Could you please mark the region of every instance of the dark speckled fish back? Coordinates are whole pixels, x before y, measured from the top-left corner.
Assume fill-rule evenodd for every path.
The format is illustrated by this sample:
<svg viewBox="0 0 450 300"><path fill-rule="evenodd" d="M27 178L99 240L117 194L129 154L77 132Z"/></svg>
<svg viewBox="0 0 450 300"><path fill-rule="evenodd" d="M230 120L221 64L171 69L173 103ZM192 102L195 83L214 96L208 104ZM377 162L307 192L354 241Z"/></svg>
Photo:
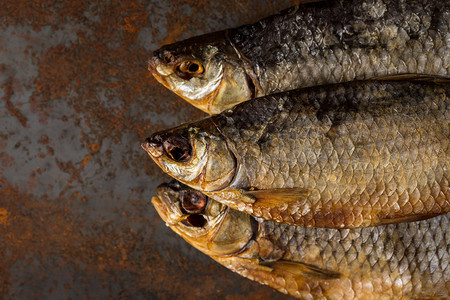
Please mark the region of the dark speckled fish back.
<svg viewBox="0 0 450 300"><path fill-rule="evenodd" d="M253 24L230 30L229 36L231 41L242 55L250 62L266 95L276 92L289 90L294 88L362 79L379 76L407 73L416 73L440 75L449 75L450 67L450 53L447 38L450 25L449 1L410 0L355 0L353 1L324 1L307 4L292 8Z"/></svg>

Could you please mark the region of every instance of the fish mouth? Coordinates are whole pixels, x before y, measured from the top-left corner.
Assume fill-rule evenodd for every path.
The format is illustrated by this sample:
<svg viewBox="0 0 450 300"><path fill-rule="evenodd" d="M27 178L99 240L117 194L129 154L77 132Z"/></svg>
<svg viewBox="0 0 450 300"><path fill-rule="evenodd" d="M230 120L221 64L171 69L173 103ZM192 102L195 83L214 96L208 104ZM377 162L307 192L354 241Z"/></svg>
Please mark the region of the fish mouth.
<svg viewBox="0 0 450 300"><path fill-rule="evenodd" d="M153 74L158 73L157 69L156 68L156 59L155 57L151 57L147 62L148 66L148 71L149 71Z"/></svg>
<svg viewBox="0 0 450 300"><path fill-rule="evenodd" d="M178 163L182 163L189 162L192 157L192 147L189 139L182 135L161 134L155 133L144 142L141 146L151 157L155 158L159 158L164 155L172 161Z"/></svg>
<svg viewBox="0 0 450 300"><path fill-rule="evenodd" d="M148 70L158 82L164 86L169 89L171 89L171 85L169 83L166 79L167 75L168 76L172 74L163 74L160 72L160 68L157 67L161 64L160 59L154 56L147 60L147 68Z"/></svg>
<svg viewBox="0 0 450 300"><path fill-rule="evenodd" d="M180 210L176 203L170 200L170 196L167 193L167 184L163 184L157 188L157 193L158 197L152 197L151 201L157 212L163 220L167 225L175 225L183 219L183 214Z"/></svg>
<svg viewBox="0 0 450 300"><path fill-rule="evenodd" d="M155 159L159 158L160 157L164 154L164 151L162 147L162 144L154 141L153 142L152 138L147 138L145 142L141 144L141 148L146 151L149 156Z"/></svg>
<svg viewBox="0 0 450 300"><path fill-rule="evenodd" d="M166 205L161 198L157 197L152 197L152 199L151 201L157 212L163 220L164 222L169 223L171 223L168 221L170 221L167 213L168 211L168 209Z"/></svg>
<svg viewBox="0 0 450 300"><path fill-rule="evenodd" d="M143 143L142 145L141 143L141 148L142 148L146 151L147 155L151 158L153 162L165 172L166 172L164 166L163 157L162 159L163 154L156 156L155 155L152 151L152 149L147 143Z"/></svg>
<svg viewBox="0 0 450 300"><path fill-rule="evenodd" d="M162 74L159 73L157 69L157 67L160 63L160 61L157 57L153 55L153 56L148 59L147 64L147 69L152 73L155 78L160 77Z"/></svg>

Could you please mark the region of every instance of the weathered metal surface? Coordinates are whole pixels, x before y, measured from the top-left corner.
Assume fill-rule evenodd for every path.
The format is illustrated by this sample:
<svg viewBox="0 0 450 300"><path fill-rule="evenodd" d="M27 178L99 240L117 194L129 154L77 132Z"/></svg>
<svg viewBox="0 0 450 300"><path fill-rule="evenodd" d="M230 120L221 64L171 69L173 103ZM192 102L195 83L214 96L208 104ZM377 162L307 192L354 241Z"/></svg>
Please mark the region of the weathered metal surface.
<svg viewBox="0 0 450 300"><path fill-rule="evenodd" d="M204 33L250 23L294 4L299 1L192 1L59 1L6 0L0 6L0 214L0 295L5 298L65 298L78 299L100 298L201 299L216 298L237 299L258 298L281 299L287 297L232 273L191 247L167 228L149 203L157 185L168 179L140 148L140 142L151 133L205 115L158 84L147 70L146 62L151 50L167 43Z"/></svg>

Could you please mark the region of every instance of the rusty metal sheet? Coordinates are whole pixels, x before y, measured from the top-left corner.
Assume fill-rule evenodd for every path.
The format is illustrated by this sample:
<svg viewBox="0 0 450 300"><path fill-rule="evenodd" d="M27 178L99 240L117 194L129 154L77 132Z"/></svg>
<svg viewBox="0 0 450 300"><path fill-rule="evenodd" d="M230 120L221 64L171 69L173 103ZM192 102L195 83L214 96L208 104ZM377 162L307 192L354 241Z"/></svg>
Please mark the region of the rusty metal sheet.
<svg viewBox="0 0 450 300"><path fill-rule="evenodd" d="M45 298L50 299L143 299L249 299L286 299L290 298L241 277L222 267L190 246L164 225L149 202L157 186L168 179L140 148L140 143L152 132L202 117L203 113L193 108L157 83L146 69L146 61L151 51L164 44L192 36L253 22L294 4L298 1L223 1L219 0L203 1L184 0L180 1L95 1L3 0L0 10L0 221L0 295L7 299Z"/></svg>

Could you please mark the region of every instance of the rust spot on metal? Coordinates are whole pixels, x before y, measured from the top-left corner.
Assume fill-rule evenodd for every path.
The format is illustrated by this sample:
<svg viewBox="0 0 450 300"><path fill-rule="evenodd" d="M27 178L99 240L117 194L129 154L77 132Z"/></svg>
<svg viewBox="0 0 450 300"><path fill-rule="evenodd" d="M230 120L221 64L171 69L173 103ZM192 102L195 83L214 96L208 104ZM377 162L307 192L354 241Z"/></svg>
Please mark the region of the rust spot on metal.
<svg viewBox="0 0 450 300"><path fill-rule="evenodd" d="M2 98L3 101L5 101L6 107L9 113L17 118L17 119L21 124L24 127L28 127L27 122L27 117L21 113L19 109L15 107L13 103L11 102L11 98L14 93L13 86L13 78L9 77L1 86L2 89L3 87L4 95Z"/></svg>
<svg viewBox="0 0 450 300"><path fill-rule="evenodd" d="M125 224L110 222L95 225L86 223L81 216L74 215L66 204L71 201L70 197L55 205L55 199L44 197L39 198L19 191L4 181L4 187L0 192L0 200L3 206L0 210L0 220L9 220L0 224L1 243L0 250L7 246L10 251L6 252L0 261L2 269L7 271L1 277L3 288L10 288L14 275L10 272L12 266L33 257L31 261L33 266L29 265L30 275L41 272L40 268L47 266L51 257L54 271L68 269L72 273L81 276L83 280L99 280L104 286L121 278L121 284L128 287L123 292L136 295L134 291L150 292L159 299L190 298L194 295L198 300L224 296L229 293L233 299L243 299L250 294L268 297L274 293L269 289L256 284L250 288L246 282L242 285L224 277L228 271L211 261L206 263L199 261L193 265L175 246L169 247L162 245L163 254L141 237L149 235L142 229L136 232ZM184 279L191 274L204 274L190 289L186 289ZM29 278L26 284L31 288L44 279L40 275ZM80 285L75 277L63 284L69 291ZM227 289L232 285L238 287L243 295L238 295ZM177 265L177 272L172 271L172 265ZM145 207L135 207L140 210ZM84 286L90 286L85 281ZM150 222L142 219L146 223Z"/></svg>
<svg viewBox="0 0 450 300"><path fill-rule="evenodd" d="M100 146L98 145L100 144L95 143L97 144L93 144L91 147L92 151L95 152L99 151Z"/></svg>
<svg viewBox="0 0 450 300"><path fill-rule="evenodd" d="M272 4L270 8L260 6L258 1L203 1L199 3L191 0L144 3L137 1L102 1L4 0L0 6L0 57L9 59L0 63L0 86L3 91L2 101L6 104L2 118L13 124L18 121L21 125L0 133L0 277L0 294L15 298L39 298L54 297L91 298L97 295L107 298L204 299L218 298L237 299L257 298L270 299L289 298L265 287L235 275L194 249L166 227L151 206L149 200L158 184L168 179L140 148L140 143L153 132L184 122L205 117L203 113L158 84L147 70L147 60L152 50L162 44L191 36L252 22L291 5L294 1Z"/></svg>
<svg viewBox="0 0 450 300"><path fill-rule="evenodd" d="M4 208L0 208L0 225L7 225L8 221L8 211Z"/></svg>
<svg viewBox="0 0 450 300"><path fill-rule="evenodd" d="M8 167L12 167L14 164L14 157L9 155L5 152L1 152L0 155L0 160L2 167L6 168Z"/></svg>

